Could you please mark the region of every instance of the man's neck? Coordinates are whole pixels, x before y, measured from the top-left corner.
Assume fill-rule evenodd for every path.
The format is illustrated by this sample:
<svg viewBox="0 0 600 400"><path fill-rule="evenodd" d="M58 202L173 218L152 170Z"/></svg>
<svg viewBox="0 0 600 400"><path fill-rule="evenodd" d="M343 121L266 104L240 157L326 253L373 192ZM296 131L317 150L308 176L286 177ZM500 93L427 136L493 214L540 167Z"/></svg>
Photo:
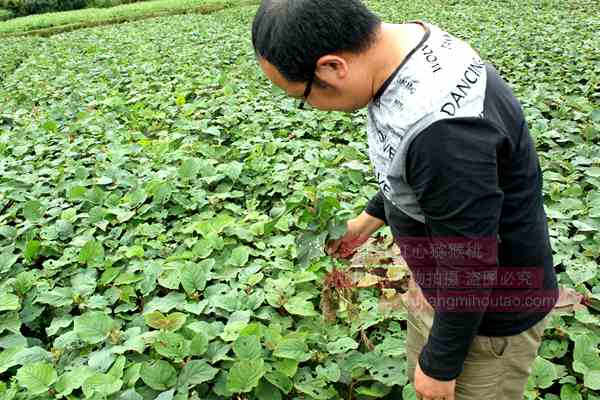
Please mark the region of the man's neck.
<svg viewBox="0 0 600 400"><path fill-rule="evenodd" d="M373 98L388 78L398 67L408 55L412 49L416 47L422 38L425 32L422 26L418 24L392 24L382 23L378 36L374 45L369 51L368 59L371 66L370 70L375 72L371 78L372 96Z"/></svg>

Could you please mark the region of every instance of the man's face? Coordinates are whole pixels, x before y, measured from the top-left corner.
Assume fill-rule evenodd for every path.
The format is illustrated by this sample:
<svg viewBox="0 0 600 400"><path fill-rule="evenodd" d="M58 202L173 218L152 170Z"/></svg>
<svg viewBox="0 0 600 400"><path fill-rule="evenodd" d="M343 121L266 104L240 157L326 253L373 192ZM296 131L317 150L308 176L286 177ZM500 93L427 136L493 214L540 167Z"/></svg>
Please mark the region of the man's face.
<svg viewBox="0 0 600 400"><path fill-rule="evenodd" d="M311 90L306 102L314 108L324 111L341 111L350 112L362 108L367 105L371 98L369 88L365 79L359 79L358 68L355 68L353 75L348 67L346 73L342 74L333 70L330 74L327 68L323 68L321 74L324 78L325 85L313 82ZM284 91L287 95L298 99L302 99L306 88L307 82L292 82L288 80L278 71L276 67L263 58L259 58L259 64L268 79L275 85Z"/></svg>

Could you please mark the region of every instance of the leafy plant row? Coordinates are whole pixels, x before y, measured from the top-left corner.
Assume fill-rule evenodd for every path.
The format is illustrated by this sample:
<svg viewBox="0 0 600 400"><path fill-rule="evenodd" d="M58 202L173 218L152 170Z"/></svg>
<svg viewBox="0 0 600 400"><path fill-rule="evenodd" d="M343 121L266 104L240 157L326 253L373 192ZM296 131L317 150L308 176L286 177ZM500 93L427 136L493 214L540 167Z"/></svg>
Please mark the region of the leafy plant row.
<svg viewBox="0 0 600 400"><path fill-rule="evenodd" d="M139 1L145 1L143 0L59 0L0 0L0 7L11 11L14 16L22 16L52 12L74 10L89 7L111 7L117 5Z"/></svg>
<svg viewBox="0 0 600 400"><path fill-rule="evenodd" d="M90 27L122 23L130 21L163 16L192 13L206 14L228 8L243 5L255 4L256 0L155 0L132 3L125 3L121 5L104 9L88 8L79 10L32 15L13 19L0 24L0 37L30 35L47 36Z"/></svg>

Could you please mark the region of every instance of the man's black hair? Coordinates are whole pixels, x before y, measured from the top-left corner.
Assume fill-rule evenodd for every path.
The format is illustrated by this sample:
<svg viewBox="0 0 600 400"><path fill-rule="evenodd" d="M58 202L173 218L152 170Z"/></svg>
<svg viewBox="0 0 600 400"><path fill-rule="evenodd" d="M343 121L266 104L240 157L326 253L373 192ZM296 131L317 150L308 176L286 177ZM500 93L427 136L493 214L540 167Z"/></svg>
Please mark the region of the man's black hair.
<svg viewBox="0 0 600 400"><path fill-rule="evenodd" d="M359 0L263 0L252 25L252 41L256 54L275 66L286 79L293 82L306 82L315 70L317 60L324 55L342 51L359 53L369 48L375 39L381 20Z"/></svg>

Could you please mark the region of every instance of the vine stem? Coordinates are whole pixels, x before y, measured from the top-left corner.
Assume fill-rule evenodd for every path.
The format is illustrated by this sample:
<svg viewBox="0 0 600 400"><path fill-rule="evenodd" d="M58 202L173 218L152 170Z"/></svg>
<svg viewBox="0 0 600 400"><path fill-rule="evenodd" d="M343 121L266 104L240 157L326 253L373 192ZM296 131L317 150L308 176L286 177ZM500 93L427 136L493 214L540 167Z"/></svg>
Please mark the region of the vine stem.
<svg viewBox="0 0 600 400"><path fill-rule="evenodd" d="M355 384L355 380L352 380L349 386L348 393L348 395L347 400L352 400L353 394L352 396L353 390L353 388Z"/></svg>

